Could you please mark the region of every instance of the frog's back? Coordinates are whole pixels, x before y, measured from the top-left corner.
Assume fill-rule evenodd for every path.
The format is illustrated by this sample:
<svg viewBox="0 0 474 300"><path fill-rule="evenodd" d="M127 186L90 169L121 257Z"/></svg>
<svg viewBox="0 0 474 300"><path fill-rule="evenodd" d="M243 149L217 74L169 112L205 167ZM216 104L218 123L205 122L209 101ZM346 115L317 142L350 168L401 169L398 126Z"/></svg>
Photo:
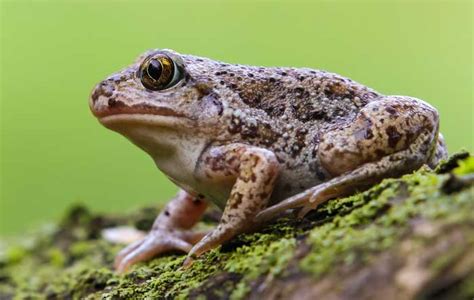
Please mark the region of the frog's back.
<svg viewBox="0 0 474 300"><path fill-rule="evenodd" d="M191 73L195 74L200 81L204 80L212 84L217 89L234 101L233 106L238 106L242 104L261 113L271 119L294 123L302 123L322 129L334 123L351 118L363 107L369 102L380 96L376 91L345 77L324 71L305 68L273 67L262 67L232 64L225 63L195 56L185 55L184 59Z"/></svg>

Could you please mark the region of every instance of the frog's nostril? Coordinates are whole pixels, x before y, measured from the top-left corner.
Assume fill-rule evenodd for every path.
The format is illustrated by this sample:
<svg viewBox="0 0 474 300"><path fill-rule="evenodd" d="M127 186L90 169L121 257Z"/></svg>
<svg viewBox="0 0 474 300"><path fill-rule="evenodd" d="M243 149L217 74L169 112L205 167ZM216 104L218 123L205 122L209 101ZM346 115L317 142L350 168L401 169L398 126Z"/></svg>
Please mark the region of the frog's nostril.
<svg viewBox="0 0 474 300"><path fill-rule="evenodd" d="M111 97L113 94L114 89L112 85L111 85L109 81L103 81L96 85L96 86L92 92L91 96L91 100L92 104L96 103L100 96Z"/></svg>

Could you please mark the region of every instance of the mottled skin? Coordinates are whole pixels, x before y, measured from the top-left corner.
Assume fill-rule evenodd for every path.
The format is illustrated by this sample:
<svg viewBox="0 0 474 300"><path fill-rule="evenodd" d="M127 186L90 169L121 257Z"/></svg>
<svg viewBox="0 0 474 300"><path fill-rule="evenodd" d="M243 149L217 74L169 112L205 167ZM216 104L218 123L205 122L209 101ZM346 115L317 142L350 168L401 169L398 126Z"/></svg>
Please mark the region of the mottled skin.
<svg viewBox="0 0 474 300"><path fill-rule="evenodd" d="M90 109L103 125L122 134L151 155L157 166L182 189L158 217L148 236L132 244L118 254L115 267L121 272L126 270L133 264L172 249L178 249L189 253L185 265L204 252L219 245L240 233L253 230L265 221L294 208L300 208L300 216L329 199L349 194L375 183L386 177L395 177L412 171L425 164L433 166L447 154L439 129L439 118L436 110L423 101L405 96L385 96L354 81L332 73L304 68L272 68L235 65L189 55L182 55L170 50L153 50L139 57L135 63L98 84L90 96ZM163 89L146 88L146 76L160 80L166 76L152 71L148 65L160 55L168 57L176 66L172 84ZM224 210L219 226L206 234L190 230L204 211L209 200Z"/></svg>

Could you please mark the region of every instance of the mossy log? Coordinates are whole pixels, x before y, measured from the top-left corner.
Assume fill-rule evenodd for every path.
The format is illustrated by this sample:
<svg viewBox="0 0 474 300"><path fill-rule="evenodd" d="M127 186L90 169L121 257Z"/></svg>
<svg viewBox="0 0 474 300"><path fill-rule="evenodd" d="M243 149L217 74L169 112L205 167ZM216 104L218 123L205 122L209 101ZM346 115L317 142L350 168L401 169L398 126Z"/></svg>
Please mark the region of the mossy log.
<svg viewBox="0 0 474 300"><path fill-rule="evenodd" d="M426 168L398 179L388 179L366 191L350 197L333 200L323 205L301 220L291 217L280 218L257 232L240 235L224 245L203 255L187 271L181 268L185 256L181 253L170 253L133 267L126 275L116 275L112 268L113 257L122 246L111 244L101 238L101 229L119 225L132 225L139 229L148 230L159 208L145 208L127 215L94 214L82 206L73 207L59 224L47 226L41 230L4 245L0 261L0 299L217 299L474 299L474 158L465 152L456 154L433 171ZM210 226L216 223L220 213L210 211L199 226Z"/></svg>

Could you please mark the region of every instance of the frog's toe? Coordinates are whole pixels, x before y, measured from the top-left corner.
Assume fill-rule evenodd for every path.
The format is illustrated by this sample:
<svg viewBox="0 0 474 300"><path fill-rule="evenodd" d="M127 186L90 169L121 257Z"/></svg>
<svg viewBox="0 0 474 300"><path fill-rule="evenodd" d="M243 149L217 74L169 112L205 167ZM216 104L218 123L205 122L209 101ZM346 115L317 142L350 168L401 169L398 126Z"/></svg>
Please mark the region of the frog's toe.
<svg viewBox="0 0 474 300"><path fill-rule="evenodd" d="M312 194L308 198L308 199L304 204L300 210L298 214L298 218L302 218L308 213L312 210L315 210L321 204L332 198L339 196L338 190L331 190L331 186L327 184L322 184L311 189Z"/></svg>
<svg viewBox="0 0 474 300"><path fill-rule="evenodd" d="M188 255L184 261L182 267L182 268L186 270L187 269L191 267L194 262L194 258L193 257Z"/></svg>
<svg viewBox="0 0 474 300"><path fill-rule="evenodd" d="M317 207L317 205L312 203L309 203L302 207L298 213L298 218L301 219L305 217L311 210L315 210Z"/></svg>
<svg viewBox="0 0 474 300"><path fill-rule="evenodd" d="M129 245L121 250L115 257L114 262L114 268L117 269L119 265L124 258L126 256L130 253L136 249L143 243L143 239L134 242Z"/></svg>
<svg viewBox="0 0 474 300"><path fill-rule="evenodd" d="M146 260L157 254L157 250L155 246L154 248L150 239L146 239L135 245L130 245L134 247L127 248L123 250L124 253L116 258L115 265L116 270L118 273L122 273L128 270L130 267L132 265Z"/></svg>
<svg viewBox="0 0 474 300"><path fill-rule="evenodd" d="M118 273L122 273L128 270L133 265L137 263L146 261L161 253L172 250L180 250L184 252L189 252L193 248L191 244L181 239L174 237L151 234L142 240L130 245L121 251L116 257L114 265Z"/></svg>

